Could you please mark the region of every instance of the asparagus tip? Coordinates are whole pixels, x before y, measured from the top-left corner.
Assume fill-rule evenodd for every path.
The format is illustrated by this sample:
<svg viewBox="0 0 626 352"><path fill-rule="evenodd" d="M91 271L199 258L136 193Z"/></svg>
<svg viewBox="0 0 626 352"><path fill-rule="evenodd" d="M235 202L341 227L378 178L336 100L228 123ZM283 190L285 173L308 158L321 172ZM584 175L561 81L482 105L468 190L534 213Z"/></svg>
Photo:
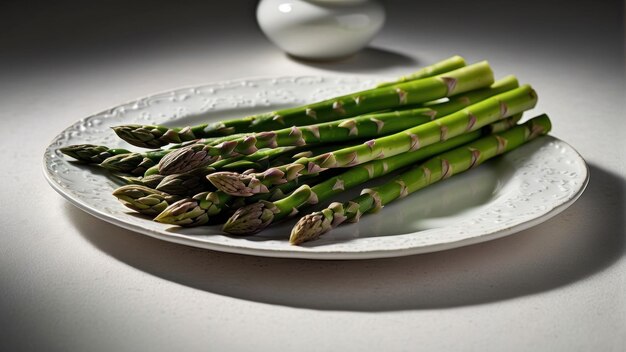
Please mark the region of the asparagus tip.
<svg viewBox="0 0 626 352"><path fill-rule="evenodd" d="M208 222L209 219L206 211L200 207L197 200L190 198L186 198L173 203L159 213L153 220L161 223L182 226L189 227L202 225Z"/></svg>
<svg viewBox="0 0 626 352"><path fill-rule="evenodd" d="M136 146L146 148L159 148L169 143L169 141L161 140L161 138L168 129L158 126L144 125L128 124L130 125L123 125L111 127L116 135L125 141Z"/></svg>
<svg viewBox="0 0 626 352"><path fill-rule="evenodd" d="M137 169L144 161L143 155L139 153L130 153L126 154L122 154L114 155L103 160L100 164L103 167L109 170L113 171L126 173L130 173Z"/></svg>
<svg viewBox="0 0 626 352"><path fill-rule="evenodd" d="M278 209L273 203L265 201L261 201L239 208L226 222L223 226L223 231L229 234L236 235L248 235L256 233L262 230L268 226L273 222L274 216L278 211Z"/></svg>
<svg viewBox="0 0 626 352"><path fill-rule="evenodd" d="M293 245L298 245L304 242L315 240L332 228L332 221L322 212L316 212L303 216L293 228L290 235L289 242Z"/></svg>
<svg viewBox="0 0 626 352"><path fill-rule="evenodd" d="M169 195L163 193L144 186L131 184L120 187L113 191L113 196L114 196L127 207L142 214L152 216L158 214L168 206Z"/></svg>
<svg viewBox="0 0 626 352"><path fill-rule="evenodd" d="M113 154L109 153L109 148L105 146L94 145L90 144L79 144L77 145L72 145L65 147L59 148L60 152L79 161L87 163L99 163L106 158Z"/></svg>
<svg viewBox="0 0 626 352"><path fill-rule="evenodd" d="M245 197L260 193L268 193L269 189L253 176L249 175L244 175L233 172L227 172L218 172L208 175L207 178L217 189L227 194L234 196L241 196Z"/></svg>
<svg viewBox="0 0 626 352"><path fill-rule="evenodd" d="M210 164L216 160L218 156L213 156L208 153L209 146L202 144L192 144L169 153L164 156L159 163L159 173L165 175L184 173Z"/></svg>

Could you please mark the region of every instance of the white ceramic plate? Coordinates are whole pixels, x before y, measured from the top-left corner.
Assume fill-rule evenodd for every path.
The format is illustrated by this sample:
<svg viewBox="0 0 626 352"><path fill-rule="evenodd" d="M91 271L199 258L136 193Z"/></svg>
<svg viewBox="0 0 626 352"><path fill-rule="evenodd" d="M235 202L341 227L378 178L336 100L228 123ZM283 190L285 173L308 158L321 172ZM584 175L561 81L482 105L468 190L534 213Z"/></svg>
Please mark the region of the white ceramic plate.
<svg viewBox="0 0 626 352"><path fill-rule="evenodd" d="M163 240L220 251L263 256L320 259L361 259L399 256L443 250L499 238L541 223L568 207L580 196L588 181L588 172L585 162L571 146L553 137L543 137L469 172L454 177L416 193L383 209L380 213L364 216L359 223L341 226L319 240L300 247L289 245L287 238L294 221L279 224L254 237L236 238L223 235L217 226L185 229L163 225L133 214L110 194L118 186L103 173L92 168L70 162L57 149L72 144L87 143L129 148L127 144L117 138L109 127L126 123L181 125L190 125L204 121L238 117L318 100L339 94L371 87L375 82L371 80L340 77L284 77L278 78L241 80L216 83L159 94L125 104L83 119L60 133L46 150L44 157L44 172L51 186L79 208L110 223ZM348 192L343 199L354 196L356 192Z"/></svg>

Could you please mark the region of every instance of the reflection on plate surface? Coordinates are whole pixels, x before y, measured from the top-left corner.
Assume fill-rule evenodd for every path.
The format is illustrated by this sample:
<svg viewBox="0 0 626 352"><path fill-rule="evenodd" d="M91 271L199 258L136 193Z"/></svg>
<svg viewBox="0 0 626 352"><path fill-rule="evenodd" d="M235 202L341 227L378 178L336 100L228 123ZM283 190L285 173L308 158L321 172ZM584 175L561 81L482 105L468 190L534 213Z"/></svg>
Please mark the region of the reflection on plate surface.
<svg viewBox="0 0 626 352"><path fill-rule="evenodd" d="M436 184L385 207L380 213L364 216L359 223L339 227L318 240L300 247L288 245L287 238L295 219L279 224L254 237L238 238L222 235L218 226L184 229L167 226L132 214L109 193L119 185L97 169L69 162L57 149L70 144L88 143L129 148L108 127L131 123L147 124L188 125L237 117L304 103L371 87L376 83L372 80L346 77L281 77L223 82L162 93L122 105L81 120L60 133L46 150L44 157L44 172L52 187L81 209L108 222L163 240L222 251L265 256L322 259L358 259L399 256L443 250L485 241L511 234L542 222L562 211L579 197L588 181L588 172L584 161L574 149L564 142L549 136L540 138L508 154L491 161L471 171ZM358 194L360 190L351 190L337 199L346 200ZM368 183L375 186L381 180Z"/></svg>

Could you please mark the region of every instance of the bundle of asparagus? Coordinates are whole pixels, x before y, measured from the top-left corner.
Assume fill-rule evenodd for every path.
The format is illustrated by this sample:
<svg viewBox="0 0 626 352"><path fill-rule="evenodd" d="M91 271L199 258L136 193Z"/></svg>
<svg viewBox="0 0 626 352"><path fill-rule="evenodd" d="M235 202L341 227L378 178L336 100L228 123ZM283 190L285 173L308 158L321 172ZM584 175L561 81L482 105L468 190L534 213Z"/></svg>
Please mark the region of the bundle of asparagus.
<svg viewBox="0 0 626 352"><path fill-rule="evenodd" d="M232 235L252 235L279 221L296 215L307 206L324 203L350 188L363 187L366 182L391 173L398 173L391 181L372 188L363 188L359 197L344 203L331 203L324 209L301 217L293 229L289 241L294 245L315 239L344 222L356 222L363 214L377 211L385 205L429 185L477 166L485 161L515 148L550 131L550 121L544 114L517 125L523 112L536 106L537 95L529 85L520 86L513 75L495 82L487 61L466 66L464 58L454 56L394 81L381 84L374 88L303 106L235 119L189 127L171 128L162 126L130 125L112 127L116 134L132 145L149 148L162 148L173 142L168 148L139 152L93 145L77 145L61 148L61 152L83 163L94 164L109 170L126 184L112 193L129 208L162 223L180 226L198 226L208 224L223 224L223 231Z"/></svg>

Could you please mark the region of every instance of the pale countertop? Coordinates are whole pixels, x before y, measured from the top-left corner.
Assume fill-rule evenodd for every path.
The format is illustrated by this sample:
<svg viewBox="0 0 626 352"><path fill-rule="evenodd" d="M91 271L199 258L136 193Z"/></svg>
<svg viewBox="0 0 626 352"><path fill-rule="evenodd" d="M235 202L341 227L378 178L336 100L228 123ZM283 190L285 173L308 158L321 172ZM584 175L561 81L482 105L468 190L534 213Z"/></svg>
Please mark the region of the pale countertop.
<svg viewBox="0 0 626 352"><path fill-rule="evenodd" d="M243 1L217 9L208 4L179 6L169 3L115 1L99 4L68 3L48 8L31 8L16 3L7 6L0 17L7 26L0 38L0 114L5 132L0 140L2 160L0 262L0 350L13 351L322 351L437 350L516 351L624 351L626 341L625 144L623 4L617 1L541 5L538 0L503 8L495 0L472 5L460 1L446 2L444 9L424 4L407 8L406 2L387 0L388 24L365 52L339 63L306 63L285 57L260 34L253 19L255 1ZM513 73L539 91L538 109L551 115L554 135L574 146L588 162L591 178L588 189L572 207L541 225L496 241L437 253L384 260L344 261L314 261L264 258L215 252L163 242L110 225L78 210L47 185L42 173L43 150L57 133L83 117L145 95L182 86L244 77L313 74L334 75L397 76L456 53L472 61L488 59L498 75Z"/></svg>

